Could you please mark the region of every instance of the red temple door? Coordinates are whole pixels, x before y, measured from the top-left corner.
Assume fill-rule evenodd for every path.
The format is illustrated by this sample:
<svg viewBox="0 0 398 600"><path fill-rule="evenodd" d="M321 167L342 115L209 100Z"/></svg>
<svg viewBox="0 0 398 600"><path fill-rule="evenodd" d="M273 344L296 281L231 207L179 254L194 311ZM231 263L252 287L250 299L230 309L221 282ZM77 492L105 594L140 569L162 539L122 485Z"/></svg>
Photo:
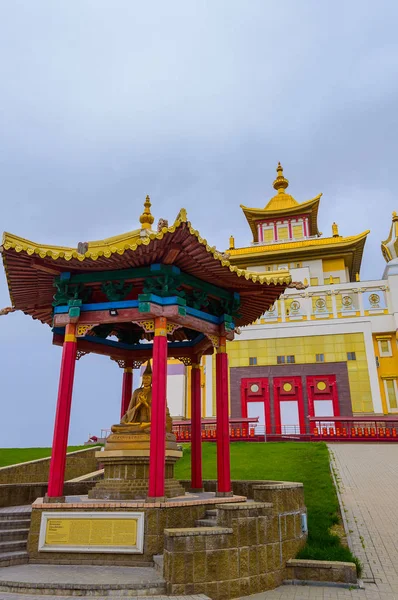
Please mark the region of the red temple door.
<svg viewBox="0 0 398 600"><path fill-rule="evenodd" d="M306 434L304 408L301 377L291 377L289 378L274 378L274 402L275 424L275 433L283 435Z"/></svg>
<svg viewBox="0 0 398 600"><path fill-rule="evenodd" d="M309 416L318 417L339 416L340 412L339 408L337 384L336 383L336 375L327 375L323 376L311 376L307 377L308 408L309 412Z"/></svg>
<svg viewBox="0 0 398 600"><path fill-rule="evenodd" d="M253 379L241 379L241 409L242 417L246 418L255 417L259 418L257 426L255 428L255 435L263 435L271 432L271 419L269 397L269 386L267 378Z"/></svg>

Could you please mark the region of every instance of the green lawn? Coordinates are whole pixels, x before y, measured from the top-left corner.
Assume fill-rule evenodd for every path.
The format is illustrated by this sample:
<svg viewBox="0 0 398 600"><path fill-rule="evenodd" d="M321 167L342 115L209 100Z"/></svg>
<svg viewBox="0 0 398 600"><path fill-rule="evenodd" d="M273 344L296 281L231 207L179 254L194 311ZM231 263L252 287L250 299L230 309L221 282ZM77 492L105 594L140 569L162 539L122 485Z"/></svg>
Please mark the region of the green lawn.
<svg viewBox="0 0 398 600"><path fill-rule="evenodd" d="M2 467L28 461L49 457L51 454L51 448L2 448L0 451L0 467ZM68 446L68 452L88 448L88 446Z"/></svg>
<svg viewBox="0 0 398 600"><path fill-rule="evenodd" d="M322 560L334 560L356 562L358 568L359 564L348 548L342 545L339 537L330 533L329 529L339 522L339 504L330 472L328 449L325 443L259 443L235 442L231 445L231 473L233 479L262 479L296 481L303 483L308 516L309 537L305 548L299 553L298 558L304 558ZM203 443L203 479L216 479L216 443ZM183 459L176 464L175 472L177 479L190 479L190 460L191 454L190 445L185 445Z"/></svg>

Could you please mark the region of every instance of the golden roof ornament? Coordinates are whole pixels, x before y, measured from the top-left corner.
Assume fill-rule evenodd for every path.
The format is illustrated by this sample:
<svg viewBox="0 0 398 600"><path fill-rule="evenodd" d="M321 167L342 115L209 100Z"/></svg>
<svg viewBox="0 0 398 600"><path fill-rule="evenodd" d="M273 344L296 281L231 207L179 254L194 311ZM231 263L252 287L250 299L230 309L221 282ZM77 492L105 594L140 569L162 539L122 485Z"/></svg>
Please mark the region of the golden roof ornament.
<svg viewBox="0 0 398 600"><path fill-rule="evenodd" d="M152 225L154 221L154 217L151 213L150 207L151 209L151 204L149 195L147 195L144 204L144 210L139 219L140 222L142 226L142 229L146 230L150 230Z"/></svg>
<svg viewBox="0 0 398 600"><path fill-rule="evenodd" d="M383 256L387 263L394 259L398 258L398 215L396 211L392 211L392 221L387 239L381 242L381 248Z"/></svg>
<svg viewBox="0 0 398 600"><path fill-rule="evenodd" d="M231 249L235 249L235 240L233 235L231 235L229 239L229 247L230 251Z"/></svg>
<svg viewBox="0 0 398 600"><path fill-rule="evenodd" d="M276 170L277 172L277 177L273 184L274 189L278 191L278 193L283 194L285 189L289 186L289 181L284 177L283 172L283 167L282 167L280 162L278 162L278 165Z"/></svg>
<svg viewBox="0 0 398 600"><path fill-rule="evenodd" d="M333 222L332 227L332 231L333 237L341 237L339 236L338 225L334 222Z"/></svg>

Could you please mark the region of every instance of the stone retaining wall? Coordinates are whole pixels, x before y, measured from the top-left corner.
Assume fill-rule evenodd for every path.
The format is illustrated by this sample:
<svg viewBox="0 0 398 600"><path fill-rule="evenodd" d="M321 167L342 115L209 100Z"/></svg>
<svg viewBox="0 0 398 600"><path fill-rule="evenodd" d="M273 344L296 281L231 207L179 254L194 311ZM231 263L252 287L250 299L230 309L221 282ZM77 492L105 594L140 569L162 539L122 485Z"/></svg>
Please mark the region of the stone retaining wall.
<svg viewBox="0 0 398 600"><path fill-rule="evenodd" d="M108 565L127 566L153 566L153 555L162 554L164 549L164 529L182 526L194 529L196 520L203 518L207 510L215 507L215 500L211 499L200 501L171 502L165 503L125 502L110 501L75 503L45 503L39 498L32 506L32 515L28 543L29 562L36 563ZM44 552L38 552L38 545L42 511L53 512L56 519L57 511L86 512L98 511L115 512L144 512L144 554L93 553ZM240 497L236 499L243 502L244 498Z"/></svg>
<svg viewBox="0 0 398 600"><path fill-rule="evenodd" d="M22 463L21 463L0 468L0 484L11 484L28 483L47 482L49 473L50 457ZM97 446L73 452L67 454L66 464L65 481L94 471L98 469L95 453L101 448Z"/></svg>
<svg viewBox="0 0 398 600"><path fill-rule="evenodd" d="M306 512L302 484L281 482L263 483L251 486L255 502L218 505L217 527L188 529L177 528L165 530L164 571L168 594L179 595L205 594L214 600L223 600L257 593L279 586L285 578L286 561L294 557L306 542L307 533L302 531L302 514Z"/></svg>
<svg viewBox="0 0 398 600"><path fill-rule="evenodd" d="M287 560L286 571L286 579L293 581L306 581L329 582L351 584L357 584L357 579L356 566L354 563L333 561L323 561L296 559Z"/></svg>
<svg viewBox="0 0 398 600"><path fill-rule="evenodd" d="M38 483L0 484L0 508L5 507L27 505L32 503L39 497L43 497L47 491L48 483L44 482L40 482ZM94 480L88 480L90 481L78 482L66 482L64 485L64 493L67 495L87 495L89 490L95 485L96 481Z"/></svg>

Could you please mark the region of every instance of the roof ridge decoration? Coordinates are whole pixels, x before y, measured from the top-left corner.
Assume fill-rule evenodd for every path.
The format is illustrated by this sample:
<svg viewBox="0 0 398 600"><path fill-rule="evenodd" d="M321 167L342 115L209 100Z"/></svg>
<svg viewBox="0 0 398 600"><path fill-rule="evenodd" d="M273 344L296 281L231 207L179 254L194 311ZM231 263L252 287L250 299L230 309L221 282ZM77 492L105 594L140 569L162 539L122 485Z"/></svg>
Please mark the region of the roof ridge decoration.
<svg viewBox="0 0 398 600"><path fill-rule="evenodd" d="M381 248L383 256L387 263L394 259L398 257L398 216L396 211L393 211L392 216L392 221L389 233L387 239L381 242Z"/></svg>
<svg viewBox="0 0 398 600"><path fill-rule="evenodd" d="M140 222L143 230L150 230L152 225L154 221L154 217L151 213L151 204L149 195L147 195L144 204L144 210L139 219Z"/></svg>
<svg viewBox="0 0 398 600"><path fill-rule="evenodd" d="M84 254L80 254L75 248L67 247L41 245L6 232L3 235L2 248L7 251L12 249L19 253L25 253L30 256L35 255L43 259L49 258L55 261L61 259L68 261L75 259L81 262L89 260L95 261L100 257L108 258L115 254L123 255L125 251L134 251L141 245L148 245L155 240L160 240L166 235L174 232L180 227L184 225L188 228L190 233L196 237L199 243L205 247L207 252L212 254L213 258L219 261L223 267L227 267L230 271L236 273L240 277L257 282L277 285L284 284L288 285L291 281L291 276L289 270L282 270L261 275L247 271L231 264L224 253L217 250L214 246L210 246L197 230L193 228L187 217L187 210L183 207L179 212L175 221L170 227L164 227L158 232L148 231L147 236L141 237L135 232L105 239L98 242L88 242L88 249ZM4 263L6 257L3 253Z"/></svg>
<svg viewBox="0 0 398 600"><path fill-rule="evenodd" d="M283 168L280 162L278 162L277 170L277 176L274 182L273 181L273 186L277 193L274 197L272 197L263 210L280 210L300 205L290 194L286 194L285 190L286 190L289 185L289 181L284 177L283 172Z"/></svg>

